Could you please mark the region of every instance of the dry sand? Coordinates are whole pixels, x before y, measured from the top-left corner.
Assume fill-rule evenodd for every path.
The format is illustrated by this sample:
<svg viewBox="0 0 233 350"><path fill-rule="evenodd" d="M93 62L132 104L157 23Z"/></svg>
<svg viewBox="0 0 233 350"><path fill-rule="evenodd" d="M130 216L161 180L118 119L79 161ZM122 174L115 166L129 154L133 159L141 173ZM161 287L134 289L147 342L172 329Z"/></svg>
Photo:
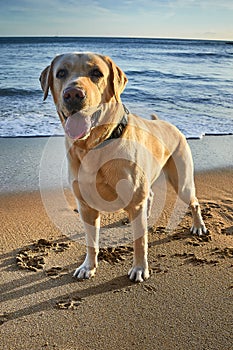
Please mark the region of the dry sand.
<svg viewBox="0 0 233 350"><path fill-rule="evenodd" d="M151 273L150 279L140 284L131 283L126 276L132 262L130 226L121 224L125 214L106 215L101 224L106 228L102 235L121 233L119 247L115 239L103 239L98 272L93 279L80 282L72 278L72 273L78 264L82 262L85 252L84 240L79 215L72 212L75 203L69 191L65 191L67 202L80 230L80 235L76 236L67 232L73 232L73 226L59 230L44 208L39 191L2 194L0 198L1 222L1 256L0 267L1 275L0 350L41 349L56 349L65 350L94 349L203 350L228 350L232 348L232 298L233 244L232 207L233 169L215 170L196 174L196 186L208 232L207 236L200 238L189 234L191 219L189 210L177 227L168 230L168 224L175 202L175 195L169 188L164 208L155 226L151 218L149 230L149 261ZM56 204L57 191L48 191L48 197ZM68 218L66 209L61 208L60 213L61 218Z"/></svg>

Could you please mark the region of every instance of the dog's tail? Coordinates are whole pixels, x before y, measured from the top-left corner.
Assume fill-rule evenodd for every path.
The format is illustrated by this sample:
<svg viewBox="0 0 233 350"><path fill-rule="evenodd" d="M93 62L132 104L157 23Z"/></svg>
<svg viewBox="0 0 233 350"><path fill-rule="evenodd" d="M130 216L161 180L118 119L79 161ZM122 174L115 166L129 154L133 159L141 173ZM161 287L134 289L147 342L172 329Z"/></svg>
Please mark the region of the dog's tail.
<svg viewBox="0 0 233 350"><path fill-rule="evenodd" d="M159 120L158 116L156 114L152 114L151 116L151 120Z"/></svg>

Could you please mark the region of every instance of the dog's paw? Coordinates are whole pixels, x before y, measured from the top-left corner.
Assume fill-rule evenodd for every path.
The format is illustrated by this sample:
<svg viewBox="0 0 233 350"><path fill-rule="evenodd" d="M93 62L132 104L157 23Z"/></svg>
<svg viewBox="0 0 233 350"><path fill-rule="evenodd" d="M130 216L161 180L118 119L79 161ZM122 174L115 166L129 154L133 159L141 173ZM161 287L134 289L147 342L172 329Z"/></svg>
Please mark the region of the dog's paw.
<svg viewBox="0 0 233 350"><path fill-rule="evenodd" d="M190 230L191 233L193 234L197 234L198 236L202 236L202 235L207 233L207 230L204 223L200 224L199 226L193 225Z"/></svg>
<svg viewBox="0 0 233 350"><path fill-rule="evenodd" d="M142 266L133 266L128 273L129 278L131 281L138 282L142 282L147 279L149 278L149 271L147 267L146 268Z"/></svg>
<svg viewBox="0 0 233 350"><path fill-rule="evenodd" d="M96 272L96 267L91 268L90 266L84 263L76 269L73 275L73 277L77 278L78 279L88 279L94 276Z"/></svg>

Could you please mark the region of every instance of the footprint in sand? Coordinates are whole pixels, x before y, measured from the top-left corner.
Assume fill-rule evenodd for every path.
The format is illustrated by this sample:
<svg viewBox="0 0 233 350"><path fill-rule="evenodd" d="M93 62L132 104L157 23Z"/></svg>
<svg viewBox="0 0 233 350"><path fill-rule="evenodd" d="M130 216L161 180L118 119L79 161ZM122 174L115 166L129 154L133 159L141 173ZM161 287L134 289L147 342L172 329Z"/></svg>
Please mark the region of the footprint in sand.
<svg viewBox="0 0 233 350"><path fill-rule="evenodd" d="M205 264L210 265L214 265L214 266L218 264L220 262L217 260L209 260L205 258L199 258L193 253L176 253L171 256L173 257L177 257L184 260L186 264L191 264L195 266L203 265Z"/></svg>
<svg viewBox="0 0 233 350"><path fill-rule="evenodd" d="M35 251L45 252L47 250L52 250L56 252L61 252L69 248L70 244L71 243L63 242L59 242L59 243L46 240L47 239L41 239L31 247Z"/></svg>
<svg viewBox="0 0 233 350"><path fill-rule="evenodd" d="M46 275L49 277L54 278L58 278L67 273L68 270L63 268L59 266L54 266L56 267L53 267L45 271Z"/></svg>
<svg viewBox="0 0 233 350"><path fill-rule="evenodd" d="M43 269L45 264L45 258L48 254L50 250L57 252L62 252L70 247L70 243L63 242L59 242L59 243L46 240L47 239L40 239L30 247L25 248L25 249L20 251L16 256L16 261L17 265L21 268L26 269L33 271L37 271Z"/></svg>
<svg viewBox="0 0 233 350"><path fill-rule="evenodd" d="M156 273L167 273L168 271L168 267L166 266L162 266L159 264L157 264L151 267L151 272Z"/></svg>
<svg viewBox="0 0 233 350"><path fill-rule="evenodd" d="M233 247L227 247L223 249L220 249L216 247L217 248L213 248L212 251L211 255L216 255L220 258L222 259L229 258L233 258Z"/></svg>
<svg viewBox="0 0 233 350"><path fill-rule="evenodd" d="M69 248L70 244L71 243L61 242L59 243L53 243L52 248L53 251L58 252L62 252Z"/></svg>
<svg viewBox="0 0 233 350"><path fill-rule="evenodd" d="M63 299L61 300L56 302L56 307L59 309L67 309L72 310L77 309L82 302L84 300L81 298L73 298L67 297L69 298Z"/></svg>
<svg viewBox="0 0 233 350"><path fill-rule="evenodd" d="M44 256L37 253L29 249L29 250L22 251L18 253L16 257L16 261L17 265L21 268L26 269L33 271L36 271L43 268L45 264L45 261Z"/></svg>
<svg viewBox="0 0 233 350"><path fill-rule="evenodd" d="M148 233L153 234L168 234L170 233L170 229L165 227L166 226L156 226L154 225L150 227L149 226Z"/></svg>
<svg viewBox="0 0 233 350"><path fill-rule="evenodd" d="M132 247L122 246L118 246L120 247L112 248L114 247L102 248L100 249L98 257L99 260L105 261L111 264L113 264L126 260L126 255L128 255L132 253L133 249Z"/></svg>
<svg viewBox="0 0 233 350"><path fill-rule="evenodd" d="M192 238L187 241L187 244L194 246L200 246L204 243L207 243L212 241L212 237L210 232L208 229L207 232L204 234L200 236L197 236L197 235L190 237Z"/></svg>
<svg viewBox="0 0 233 350"><path fill-rule="evenodd" d="M118 289L114 290L113 293L127 293L131 292L132 288L130 287L124 287L126 288Z"/></svg>

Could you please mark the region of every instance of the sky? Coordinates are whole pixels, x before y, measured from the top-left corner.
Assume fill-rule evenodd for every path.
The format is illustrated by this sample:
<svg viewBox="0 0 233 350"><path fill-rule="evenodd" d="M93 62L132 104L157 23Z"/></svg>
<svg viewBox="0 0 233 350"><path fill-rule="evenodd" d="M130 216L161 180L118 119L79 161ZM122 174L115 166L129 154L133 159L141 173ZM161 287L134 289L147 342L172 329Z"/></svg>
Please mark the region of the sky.
<svg viewBox="0 0 233 350"><path fill-rule="evenodd" d="M233 0L113 0L0 0L0 36L117 36L171 38L221 39L224 40L233 40Z"/></svg>

